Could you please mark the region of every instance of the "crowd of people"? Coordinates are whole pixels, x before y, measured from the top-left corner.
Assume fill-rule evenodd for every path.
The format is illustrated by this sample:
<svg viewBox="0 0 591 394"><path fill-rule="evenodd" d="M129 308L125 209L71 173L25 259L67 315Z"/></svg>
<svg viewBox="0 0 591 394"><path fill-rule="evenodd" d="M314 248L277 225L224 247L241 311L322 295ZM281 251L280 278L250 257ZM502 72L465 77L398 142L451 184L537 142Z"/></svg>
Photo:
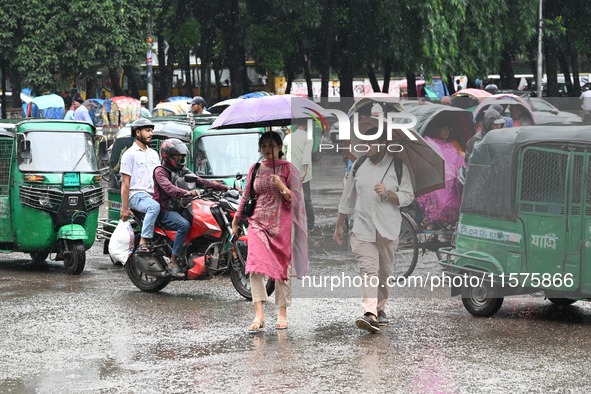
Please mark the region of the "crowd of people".
<svg viewBox="0 0 591 394"><path fill-rule="evenodd" d="M425 141L445 159L446 184L444 189L415 197L408 167L394 154L378 147L388 143L385 133L370 143L368 152L360 153L353 149L347 150L348 172L339 205L334 240L340 246L344 238L343 225L348 215L355 215L350 242L362 276L378 278L378 286L364 284L361 303L364 314L354 321L360 329L376 332L389 323L386 311L389 286L380 286L392 273L401 225L401 208L416 202L425 218L423 225L426 230L452 231L458 220L462 184L458 175L466 165L476 143L493 130L506 127L508 120L503 114L507 108L492 106L483 111L482 130L467 141L452 125L444 122L434 122L425 136ZM291 276L304 277L308 270L308 236L316 230L310 188L312 169L312 140L308 139L308 119L299 119L284 138L273 130L263 133L258 143L261 160L251 166L244 187L244 193L232 224L233 233L238 234L241 220L248 220L249 249L245 272L249 275L254 307L254 318L247 330L251 332L258 332L266 327L264 304L268 299L266 282L269 278L275 280L275 302L279 308L275 329L288 329L287 308L291 306ZM172 279L185 279L177 263L183 257L182 247L191 224L180 213L174 201L184 197L199 197L198 191L179 188L174 180L189 172L184 163L188 150L180 140L167 140L162 143L160 155L149 147L154 126L150 120L141 118L132 124L132 135L135 139L134 145L123 154L121 161L122 187L121 219L126 221L132 210L145 213L138 253L149 253L156 219L177 231L167 271ZM359 107L359 127L369 135L377 133L377 120L372 115L381 109L374 106ZM198 178L197 187L227 191L227 186ZM191 102L194 111L202 113L205 106L200 97ZM513 126L523 118L518 111L510 110ZM442 198L438 193L446 193L446 209L441 209ZM75 118L80 102L74 101L72 108ZM252 211L245 209L252 199L256 202ZM450 195L459 203L449 205ZM352 139L349 144L368 143Z"/></svg>

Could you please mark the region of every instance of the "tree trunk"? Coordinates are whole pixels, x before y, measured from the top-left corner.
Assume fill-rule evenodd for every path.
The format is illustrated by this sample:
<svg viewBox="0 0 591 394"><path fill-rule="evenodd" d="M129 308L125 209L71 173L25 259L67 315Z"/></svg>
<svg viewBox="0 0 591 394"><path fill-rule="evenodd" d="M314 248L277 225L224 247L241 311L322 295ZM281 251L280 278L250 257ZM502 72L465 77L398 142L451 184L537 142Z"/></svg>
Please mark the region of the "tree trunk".
<svg viewBox="0 0 591 394"><path fill-rule="evenodd" d="M573 91L573 85L569 68L567 55L566 50L561 50L558 54L558 59L560 64L560 68L564 76L565 80L565 84L567 88L567 91L570 97L574 96Z"/></svg>
<svg viewBox="0 0 591 394"><path fill-rule="evenodd" d="M557 63L556 59L557 53L555 41L551 39L546 39L544 47L546 67L547 81L547 97L558 97L559 92L557 80Z"/></svg>
<svg viewBox="0 0 591 394"><path fill-rule="evenodd" d="M292 84L295 77L295 73L294 73L293 69L289 69L289 71L285 74L287 74L285 92L285 94L290 94L291 92Z"/></svg>
<svg viewBox="0 0 591 394"><path fill-rule="evenodd" d="M242 94L246 94L250 93L250 81L248 76L248 72L246 62L246 58L245 49L244 45L241 44L239 49L240 59L240 68L242 83Z"/></svg>
<svg viewBox="0 0 591 394"><path fill-rule="evenodd" d="M189 97L193 97L193 85L194 87L193 79L191 73L190 55L190 51L187 51L187 55L185 65L185 96Z"/></svg>
<svg viewBox="0 0 591 394"><path fill-rule="evenodd" d="M510 55L507 51L503 51L501 56L500 65L500 72L501 84L500 89L517 89L518 86L515 77L512 64L512 60Z"/></svg>
<svg viewBox="0 0 591 394"><path fill-rule="evenodd" d="M409 98L413 97L417 97L417 94L416 79L414 71L409 70L408 69L406 73L407 85L407 94Z"/></svg>
<svg viewBox="0 0 591 394"><path fill-rule="evenodd" d="M328 97L329 93L330 71L331 49L333 38L334 16L335 0L327 0L324 18L324 28L325 26L324 35L324 47L322 52L323 56L320 62L321 80L321 97Z"/></svg>
<svg viewBox="0 0 591 394"><path fill-rule="evenodd" d="M222 93L221 89L222 87L220 79L222 74L221 70L217 69L214 69L215 82L216 88L216 92L217 100L220 101L222 100Z"/></svg>
<svg viewBox="0 0 591 394"><path fill-rule="evenodd" d="M128 87L132 97L139 99L140 95L139 91L141 87L138 78L137 71L135 67L129 66L124 66L124 72L126 76L127 74L128 80ZM94 82L96 87L96 76ZM96 96L96 90L95 93Z"/></svg>
<svg viewBox="0 0 591 394"><path fill-rule="evenodd" d="M123 96L123 91L120 84L120 79L119 74L116 69L112 68L114 67L109 66L108 69L109 76L111 80L112 88L112 92L113 96Z"/></svg>
<svg viewBox="0 0 591 394"><path fill-rule="evenodd" d="M312 84L310 70L307 55L305 50L303 37L299 34L298 39L299 52L301 64L304 70L307 88L307 93L309 98L313 98L313 88Z"/></svg>
<svg viewBox="0 0 591 394"><path fill-rule="evenodd" d="M372 87L373 92L376 93L381 92L377 79L373 65L372 65L368 63L367 68L368 72L368 76Z"/></svg>
<svg viewBox="0 0 591 394"><path fill-rule="evenodd" d="M19 74L18 70L14 69L9 72L9 79L11 83L12 89L12 99L11 108L21 108L22 102L20 97L20 93L22 89L21 80L20 74Z"/></svg>
<svg viewBox="0 0 591 394"><path fill-rule="evenodd" d="M6 88L7 70L6 63L6 62L3 58L1 61L1 72L2 76L1 87L2 91L1 100L1 118L3 119L7 119L7 111ZM14 91L13 94L15 94Z"/></svg>
<svg viewBox="0 0 591 394"><path fill-rule="evenodd" d="M239 38L241 35L241 30L239 24L239 7L238 0L225 0L220 3L222 7L222 11L225 16L222 19L221 31L226 51L226 59L227 65L230 75L231 90L230 97L238 97L243 91L241 71L241 62Z"/></svg>
<svg viewBox="0 0 591 394"><path fill-rule="evenodd" d="M169 82L167 76L166 53L166 42L162 34L158 34L158 51L157 55L158 61L158 88L157 88L154 102L158 102L167 97L167 93L169 90Z"/></svg>
<svg viewBox="0 0 591 394"><path fill-rule="evenodd" d="M456 92L454 83L454 79L452 75L447 75L447 81L446 86L448 90L450 96Z"/></svg>
<svg viewBox="0 0 591 394"><path fill-rule="evenodd" d="M339 33L339 48L340 56L338 73L340 82L340 97L354 97L353 82L353 68L351 61L348 44L349 36L349 32L345 26ZM348 5L348 1L344 4Z"/></svg>
<svg viewBox="0 0 591 394"><path fill-rule="evenodd" d="M86 78L86 99L96 98L97 96L97 84L96 73L93 73L93 75Z"/></svg>
<svg viewBox="0 0 591 394"><path fill-rule="evenodd" d="M389 93L390 82L392 69L392 63L391 59L384 59L383 64L384 62L384 80L382 90L383 93Z"/></svg>
<svg viewBox="0 0 591 394"><path fill-rule="evenodd" d="M580 97L581 93L580 79L579 68L579 55L576 49L572 35L571 29L567 29L566 38L570 53L570 58L571 62L573 79L574 83L573 88L573 93L575 97Z"/></svg>

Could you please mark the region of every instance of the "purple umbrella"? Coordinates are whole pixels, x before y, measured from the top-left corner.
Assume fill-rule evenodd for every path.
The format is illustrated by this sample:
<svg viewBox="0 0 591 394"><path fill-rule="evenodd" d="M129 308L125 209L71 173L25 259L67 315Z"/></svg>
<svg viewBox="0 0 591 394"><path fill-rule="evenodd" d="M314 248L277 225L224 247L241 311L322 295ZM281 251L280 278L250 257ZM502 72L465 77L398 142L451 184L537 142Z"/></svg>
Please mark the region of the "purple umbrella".
<svg viewBox="0 0 591 394"><path fill-rule="evenodd" d="M278 95L250 99L241 101L234 103L223 112L212 124L211 129L253 128L260 127L286 126L291 124L293 118L310 118L310 108L320 112L324 110L312 101L296 96L288 95Z"/></svg>
<svg viewBox="0 0 591 394"><path fill-rule="evenodd" d="M297 96L287 95L272 96L253 98L237 102L231 105L219 115L210 128L217 129L250 128L265 127L270 128L274 126L287 126L292 123L292 119L299 118L310 118L310 112L317 111L322 111L323 109L311 101ZM273 172L275 173L274 159L273 161Z"/></svg>

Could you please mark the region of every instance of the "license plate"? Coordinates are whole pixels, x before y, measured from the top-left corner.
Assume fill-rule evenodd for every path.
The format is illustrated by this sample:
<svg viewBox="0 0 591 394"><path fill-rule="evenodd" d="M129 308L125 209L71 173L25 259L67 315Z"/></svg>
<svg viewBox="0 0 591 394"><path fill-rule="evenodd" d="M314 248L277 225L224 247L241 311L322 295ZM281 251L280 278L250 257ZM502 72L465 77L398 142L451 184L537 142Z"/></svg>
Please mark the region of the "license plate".
<svg viewBox="0 0 591 394"><path fill-rule="evenodd" d="M80 178L79 173L64 173L63 176L63 186L80 186Z"/></svg>

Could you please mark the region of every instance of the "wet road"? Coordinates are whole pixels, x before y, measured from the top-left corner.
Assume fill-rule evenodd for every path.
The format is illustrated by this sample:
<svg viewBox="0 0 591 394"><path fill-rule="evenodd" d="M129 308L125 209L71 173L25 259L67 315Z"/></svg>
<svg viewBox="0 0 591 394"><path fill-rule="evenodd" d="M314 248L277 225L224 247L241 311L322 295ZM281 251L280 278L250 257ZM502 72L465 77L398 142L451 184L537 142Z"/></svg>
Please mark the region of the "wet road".
<svg viewBox="0 0 591 394"><path fill-rule="evenodd" d="M173 283L157 294L142 293L134 287L120 267L113 266L99 241L88 253L86 268L80 276L67 276L61 262L32 263L25 254L0 255L0 393L186 393L215 392L255 393L260 392L367 392L426 393L588 392L591 379L590 360L591 304L582 301L567 307L557 307L542 298L508 297L500 311L492 318L474 318L463 308L460 298L447 298L447 291L427 290L391 300L388 309L391 325L374 336L358 330L353 321L361 312L358 297L319 298L294 281L294 306L289 310L290 328L286 332L269 328L255 336L244 331L254 315L252 305L237 294L227 276L199 282ZM342 172L339 155L325 155L315 167L313 184L318 230L311 238L312 274L356 271L354 262L346 247L337 248L332 240L335 209ZM427 253L419 261L417 275L438 274L434 254ZM278 309L270 302L266 307L267 323L273 328Z"/></svg>

